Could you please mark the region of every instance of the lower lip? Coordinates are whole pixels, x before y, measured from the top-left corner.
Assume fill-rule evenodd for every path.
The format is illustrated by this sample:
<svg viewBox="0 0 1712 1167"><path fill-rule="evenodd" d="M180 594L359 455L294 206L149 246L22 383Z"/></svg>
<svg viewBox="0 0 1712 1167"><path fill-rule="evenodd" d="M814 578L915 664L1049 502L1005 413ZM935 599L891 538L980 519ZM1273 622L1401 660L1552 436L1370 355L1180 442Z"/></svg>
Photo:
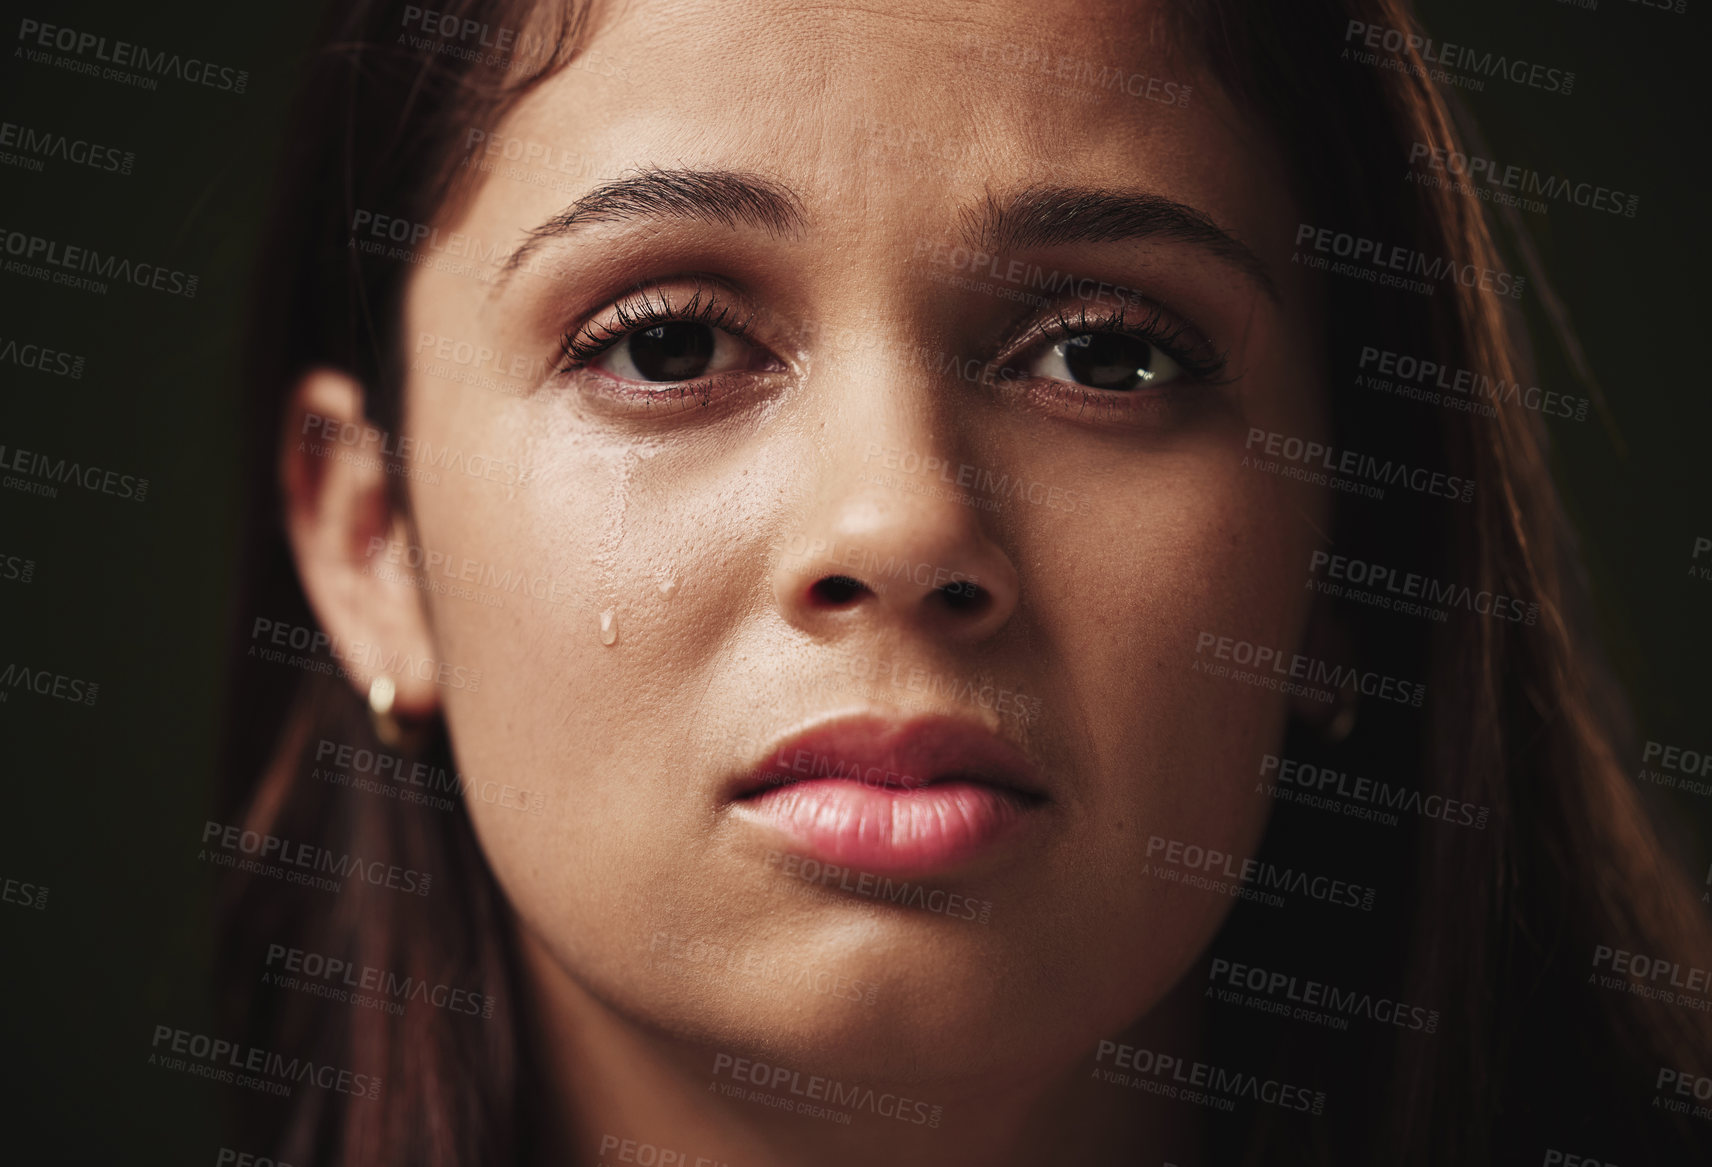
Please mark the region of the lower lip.
<svg viewBox="0 0 1712 1167"><path fill-rule="evenodd" d="M892 787L878 788L837 778L796 782L737 803L747 814L789 836L799 849L822 862L843 865L880 874L924 873L951 867L974 858L1016 832L1029 816L1030 804L1018 796L982 784L954 780L908 789Z"/></svg>

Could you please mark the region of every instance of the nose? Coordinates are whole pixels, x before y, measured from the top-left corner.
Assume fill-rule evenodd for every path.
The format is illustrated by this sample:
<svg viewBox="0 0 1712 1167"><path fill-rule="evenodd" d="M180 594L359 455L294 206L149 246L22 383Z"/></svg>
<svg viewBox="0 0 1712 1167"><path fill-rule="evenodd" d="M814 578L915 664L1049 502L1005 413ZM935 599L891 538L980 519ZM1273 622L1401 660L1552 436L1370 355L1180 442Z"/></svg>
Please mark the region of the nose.
<svg viewBox="0 0 1712 1167"><path fill-rule="evenodd" d="M839 446L827 455L832 461L803 511L801 526L782 540L772 575L777 606L791 624L815 636L827 636L860 624L885 624L948 641L971 643L990 637L1008 622L1018 603L1019 576L1009 557L988 532L988 517L997 503L957 485L960 471L965 481L975 473L944 451L908 450L868 442L862 453Z"/></svg>

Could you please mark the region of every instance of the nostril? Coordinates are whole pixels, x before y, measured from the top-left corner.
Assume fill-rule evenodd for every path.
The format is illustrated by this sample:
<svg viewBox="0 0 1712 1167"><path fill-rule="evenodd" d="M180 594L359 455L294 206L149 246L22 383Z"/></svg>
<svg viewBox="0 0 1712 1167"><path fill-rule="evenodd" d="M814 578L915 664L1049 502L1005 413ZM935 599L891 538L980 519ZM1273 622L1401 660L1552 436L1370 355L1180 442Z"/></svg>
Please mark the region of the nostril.
<svg viewBox="0 0 1712 1167"><path fill-rule="evenodd" d="M971 614L978 614L990 607L993 601L992 594L979 585L969 581L962 581L935 589L935 594L948 609L955 612Z"/></svg>
<svg viewBox="0 0 1712 1167"><path fill-rule="evenodd" d="M813 584L810 589L811 598L819 605L831 607L841 607L847 605L869 590L862 582L848 576L836 575L826 577Z"/></svg>

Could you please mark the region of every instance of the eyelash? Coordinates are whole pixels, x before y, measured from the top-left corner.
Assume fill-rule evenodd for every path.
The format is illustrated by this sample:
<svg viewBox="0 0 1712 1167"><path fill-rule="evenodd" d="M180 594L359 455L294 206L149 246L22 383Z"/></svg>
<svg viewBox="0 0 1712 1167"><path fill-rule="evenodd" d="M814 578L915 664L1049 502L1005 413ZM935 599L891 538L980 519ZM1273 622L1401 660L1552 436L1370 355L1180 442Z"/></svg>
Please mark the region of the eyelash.
<svg viewBox="0 0 1712 1167"><path fill-rule="evenodd" d="M1168 384L1151 397L1222 383L1228 355L1216 349L1199 331L1173 317L1157 305L1124 303L1116 311L1091 315L1084 305L1073 318L1061 308L1044 321L1025 327L1001 348L1018 356L1077 335L1106 333L1133 336L1155 347L1182 367L1187 385ZM562 375L582 370L634 332L666 323L699 323L745 341L758 314L753 312L741 317L709 285L698 283L684 307L674 308L666 290L651 286L637 289L613 303L610 320L592 319L561 337ZM1150 397L1130 391L1118 392L1065 382L1060 394L1078 397L1085 406L1130 407ZM651 396L691 393L696 382L661 382L657 388L636 391ZM1139 306L1144 315L1134 320L1129 313Z"/></svg>
<svg viewBox="0 0 1712 1167"><path fill-rule="evenodd" d="M1057 343L1077 335L1094 334L1116 334L1130 336L1145 341L1176 362L1191 381L1214 385L1221 381L1227 365L1227 354L1218 350L1197 330L1172 316L1158 305L1144 304L1120 304L1116 312L1091 315L1084 305L1073 320L1062 308L1040 324L1025 328L1020 336L1005 347L1020 354L1030 352L1044 343ZM1145 313L1139 320L1132 320L1127 314L1131 307L1138 307Z"/></svg>
<svg viewBox="0 0 1712 1167"><path fill-rule="evenodd" d="M595 318L561 337L560 352L566 363L558 371L568 374L585 367L634 332L667 323L689 323L702 324L727 333L741 340L747 337L755 317L754 313L737 320L732 308L722 303L710 288L699 283L682 309L673 308L666 291L652 288L638 289L613 304L611 323Z"/></svg>

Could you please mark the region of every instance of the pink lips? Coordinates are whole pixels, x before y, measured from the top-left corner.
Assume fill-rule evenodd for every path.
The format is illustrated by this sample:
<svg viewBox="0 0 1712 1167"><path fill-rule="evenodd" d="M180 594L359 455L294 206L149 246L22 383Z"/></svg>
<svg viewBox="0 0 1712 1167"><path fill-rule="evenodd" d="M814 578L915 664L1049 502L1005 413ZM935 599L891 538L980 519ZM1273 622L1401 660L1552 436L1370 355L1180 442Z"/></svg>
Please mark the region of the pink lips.
<svg viewBox="0 0 1712 1167"><path fill-rule="evenodd" d="M1032 766L1019 751L982 728L947 718L895 719L863 715L840 719L782 741L733 793L737 812L782 832L801 852L822 861L885 875L933 872L968 861L1014 833L1046 799Z"/></svg>

